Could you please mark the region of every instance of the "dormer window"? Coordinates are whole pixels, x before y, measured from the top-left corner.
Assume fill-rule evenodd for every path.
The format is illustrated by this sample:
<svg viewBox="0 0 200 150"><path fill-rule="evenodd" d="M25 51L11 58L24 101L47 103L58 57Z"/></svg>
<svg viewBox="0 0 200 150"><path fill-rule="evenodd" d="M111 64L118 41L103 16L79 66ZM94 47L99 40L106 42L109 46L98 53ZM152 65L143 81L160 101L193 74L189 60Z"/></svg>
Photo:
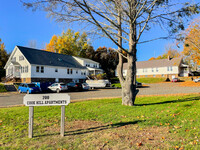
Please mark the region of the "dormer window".
<svg viewBox="0 0 200 150"><path fill-rule="evenodd" d="M24 60L24 56L19 56L19 61L20 61Z"/></svg>
<svg viewBox="0 0 200 150"><path fill-rule="evenodd" d="M16 57L13 57L11 61L16 62Z"/></svg>

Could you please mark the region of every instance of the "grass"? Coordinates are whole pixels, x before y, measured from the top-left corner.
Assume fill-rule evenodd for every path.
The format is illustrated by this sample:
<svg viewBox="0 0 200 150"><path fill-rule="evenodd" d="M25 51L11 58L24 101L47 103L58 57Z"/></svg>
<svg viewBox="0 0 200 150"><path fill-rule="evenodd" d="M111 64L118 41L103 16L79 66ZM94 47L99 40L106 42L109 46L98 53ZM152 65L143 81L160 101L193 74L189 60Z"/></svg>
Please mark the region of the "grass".
<svg viewBox="0 0 200 150"><path fill-rule="evenodd" d="M2 84L0 84L0 92L7 92L7 91L4 85Z"/></svg>
<svg viewBox="0 0 200 150"><path fill-rule="evenodd" d="M199 120L200 110L200 95L190 95L188 96L152 97L140 97L136 99L136 105L132 107L126 106L121 106L121 99L105 99L93 101L88 101L73 103L66 107L66 122L65 137L63 138L59 137L60 123L60 107L58 106L35 107L34 120L34 138L30 139L28 137L28 107L0 108L0 149L82 149L162 149L200 149L200 124Z"/></svg>
<svg viewBox="0 0 200 150"><path fill-rule="evenodd" d="M167 79L165 78L137 78L137 81L143 83L158 83L163 82Z"/></svg>

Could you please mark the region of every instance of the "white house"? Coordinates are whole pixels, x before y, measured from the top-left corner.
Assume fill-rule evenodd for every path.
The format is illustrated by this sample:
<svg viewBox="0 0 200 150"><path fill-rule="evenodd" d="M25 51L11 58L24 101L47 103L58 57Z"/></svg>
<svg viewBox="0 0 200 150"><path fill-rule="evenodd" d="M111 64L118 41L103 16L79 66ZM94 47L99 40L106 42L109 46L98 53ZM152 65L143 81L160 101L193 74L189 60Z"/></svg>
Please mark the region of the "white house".
<svg viewBox="0 0 200 150"><path fill-rule="evenodd" d="M185 77L189 76L190 70L190 69L189 65L184 64L182 57L180 57L171 59L170 58L166 59L155 60L145 61L136 62L137 72L136 71L137 78L144 77L164 77L172 79L172 78L179 77ZM126 76L127 72L127 63L124 63L123 68L123 75Z"/></svg>
<svg viewBox="0 0 200 150"><path fill-rule="evenodd" d="M83 82L86 78L86 76L90 74L90 69L88 69L88 67L94 70L94 73L98 74L103 72L103 70L99 68L99 63L88 59L85 59L68 55L59 54L36 49L19 46L16 46L10 56L4 68L5 70L6 68L6 78L9 79L13 79L13 78L22 82L46 82L44 81L53 82L68 82L72 81L79 82ZM90 66L87 65L90 64Z"/></svg>

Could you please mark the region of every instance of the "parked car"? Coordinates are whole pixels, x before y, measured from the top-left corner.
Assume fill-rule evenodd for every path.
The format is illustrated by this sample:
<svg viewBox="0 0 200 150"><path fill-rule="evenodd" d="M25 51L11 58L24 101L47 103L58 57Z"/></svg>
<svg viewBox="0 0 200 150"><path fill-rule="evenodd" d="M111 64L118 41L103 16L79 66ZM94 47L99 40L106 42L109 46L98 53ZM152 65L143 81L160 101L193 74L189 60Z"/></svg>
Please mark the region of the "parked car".
<svg viewBox="0 0 200 150"><path fill-rule="evenodd" d="M142 83L136 81L136 87L142 87Z"/></svg>
<svg viewBox="0 0 200 150"><path fill-rule="evenodd" d="M180 79L178 78L174 78L170 81L173 82L180 82Z"/></svg>
<svg viewBox="0 0 200 150"><path fill-rule="evenodd" d="M90 88L88 84L86 83L82 83L82 86L83 90L89 90Z"/></svg>
<svg viewBox="0 0 200 150"><path fill-rule="evenodd" d="M69 92L70 91L82 91L83 89L83 87L81 83L74 83L72 82L67 84Z"/></svg>
<svg viewBox="0 0 200 150"><path fill-rule="evenodd" d="M28 94L33 93L37 93L41 92L40 86L39 88L36 84L32 83L26 84L28 83L21 83L18 88L19 93L27 93Z"/></svg>
<svg viewBox="0 0 200 150"><path fill-rule="evenodd" d="M53 84L49 86L48 85L48 89L54 92L57 92L58 93L62 91L67 91L68 90L68 86L66 84L62 83L55 83Z"/></svg>
<svg viewBox="0 0 200 150"><path fill-rule="evenodd" d="M200 82L200 78L197 78L193 80L195 83Z"/></svg>

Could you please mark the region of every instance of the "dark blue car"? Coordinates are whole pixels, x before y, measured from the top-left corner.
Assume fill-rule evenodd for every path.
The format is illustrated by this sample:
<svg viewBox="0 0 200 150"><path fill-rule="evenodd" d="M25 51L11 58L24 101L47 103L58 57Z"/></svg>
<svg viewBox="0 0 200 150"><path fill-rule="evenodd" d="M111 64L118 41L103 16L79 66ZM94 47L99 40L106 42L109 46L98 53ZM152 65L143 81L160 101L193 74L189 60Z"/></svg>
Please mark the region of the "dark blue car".
<svg viewBox="0 0 200 150"><path fill-rule="evenodd" d="M25 93L29 94L32 93L37 93L41 92L41 91L40 87L35 84L31 83L21 83L18 88L19 93Z"/></svg>

